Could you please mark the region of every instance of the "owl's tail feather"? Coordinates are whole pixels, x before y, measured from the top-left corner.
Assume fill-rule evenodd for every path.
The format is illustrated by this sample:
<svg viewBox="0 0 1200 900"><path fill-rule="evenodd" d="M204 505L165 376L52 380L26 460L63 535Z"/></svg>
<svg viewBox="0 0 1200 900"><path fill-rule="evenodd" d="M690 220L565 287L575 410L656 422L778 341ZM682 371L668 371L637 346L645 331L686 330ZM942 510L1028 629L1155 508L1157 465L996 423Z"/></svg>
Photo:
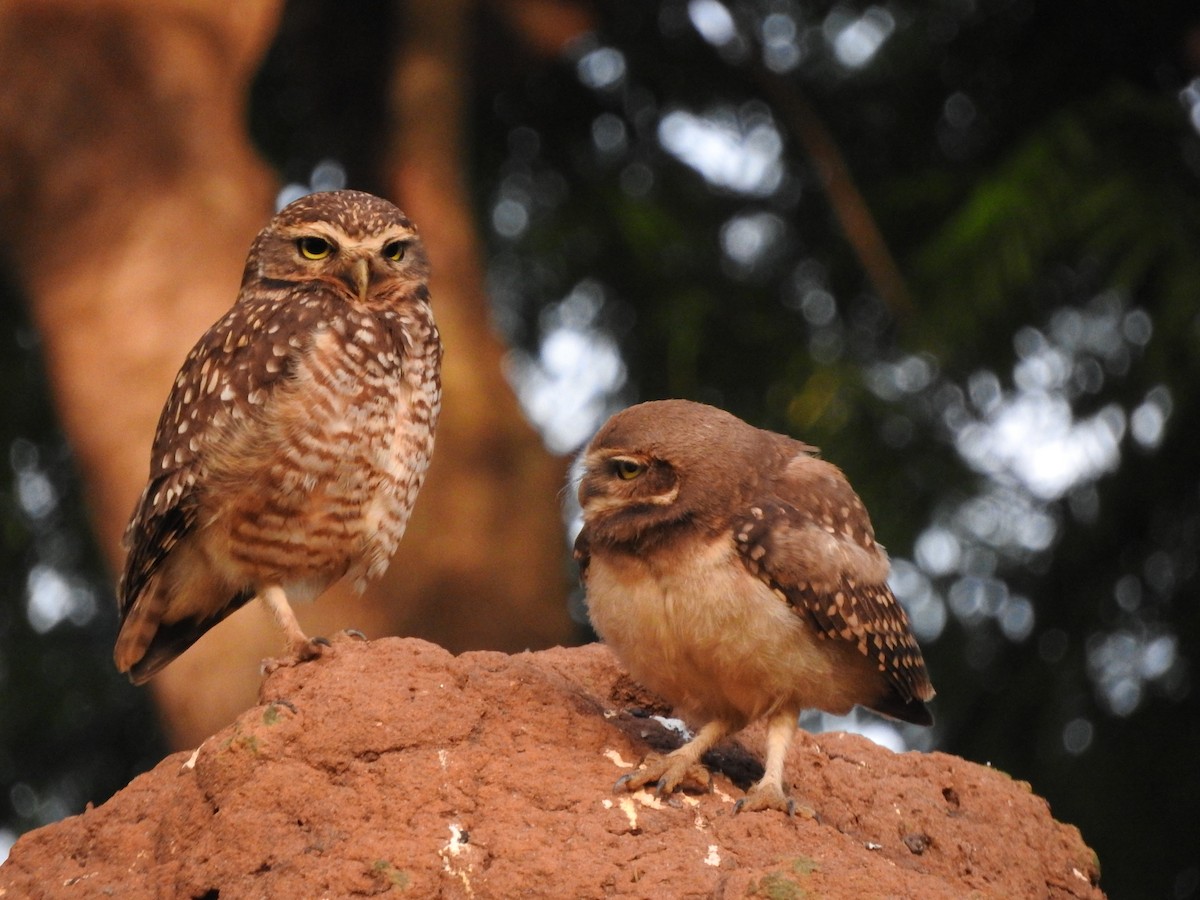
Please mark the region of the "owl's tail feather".
<svg viewBox="0 0 1200 900"><path fill-rule="evenodd" d="M161 620L161 605L135 602L124 620L115 645L114 660L119 671L127 674L133 684L141 685L186 650L211 628L254 597L253 590L246 590L234 596L214 614L203 619L186 618L176 622L164 624Z"/></svg>
<svg viewBox="0 0 1200 900"><path fill-rule="evenodd" d="M141 683L132 673L133 669L145 655L159 628L163 607L161 603L148 602L149 598L144 595L125 609L120 629L114 649L114 661L118 671L128 673L135 683Z"/></svg>
<svg viewBox="0 0 1200 900"><path fill-rule="evenodd" d="M898 720L925 726L932 725L933 721L933 715L924 701L915 698L906 700L900 696L898 692L890 691L868 707L872 710L888 717Z"/></svg>

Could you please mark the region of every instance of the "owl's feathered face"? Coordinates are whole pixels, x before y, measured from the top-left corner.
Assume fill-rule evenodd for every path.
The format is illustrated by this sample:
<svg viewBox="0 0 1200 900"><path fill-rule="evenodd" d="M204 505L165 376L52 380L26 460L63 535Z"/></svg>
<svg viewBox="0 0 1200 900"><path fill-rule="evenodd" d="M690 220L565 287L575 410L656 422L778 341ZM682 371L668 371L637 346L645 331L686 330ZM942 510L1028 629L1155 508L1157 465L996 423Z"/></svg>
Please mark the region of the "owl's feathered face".
<svg viewBox="0 0 1200 900"><path fill-rule="evenodd" d="M324 282L348 302L370 308L385 307L415 292L418 299L427 299L426 283L430 266L414 226L400 210L381 198L355 191L339 191L307 195L288 205L254 241L243 278L243 287L251 281L293 283Z"/></svg>
<svg viewBox="0 0 1200 900"><path fill-rule="evenodd" d="M714 531L724 526L728 513L756 484L774 473L747 464L749 460L773 461L784 458L769 445L774 441L795 442L754 428L722 410L683 401L661 401L638 405L615 415L594 438L582 456L578 494L585 521L593 538L615 544L646 540L650 536L667 541L680 526Z"/></svg>

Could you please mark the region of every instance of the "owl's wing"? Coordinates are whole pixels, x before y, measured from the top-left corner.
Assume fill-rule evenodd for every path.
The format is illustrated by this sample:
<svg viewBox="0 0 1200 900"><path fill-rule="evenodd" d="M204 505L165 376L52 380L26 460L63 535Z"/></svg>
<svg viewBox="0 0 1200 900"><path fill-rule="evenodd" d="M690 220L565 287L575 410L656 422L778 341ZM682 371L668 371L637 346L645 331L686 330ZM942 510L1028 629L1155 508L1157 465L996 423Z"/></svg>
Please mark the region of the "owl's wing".
<svg viewBox="0 0 1200 900"><path fill-rule="evenodd" d="M307 291L302 297L278 296L260 303L238 302L197 341L180 369L159 420L151 450L150 478L123 538L128 554L118 590L118 607L124 622L149 580L177 543L195 527L197 513L197 494L203 489L205 452L227 440L240 415L233 398L268 397L279 382L289 378L312 343L311 334L327 314L328 304L319 292ZM264 410L266 403L250 404Z"/></svg>
<svg viewBox="0 0 1200 900"><path fill-rule="evenodd" d="M118 609L123 622L130 609L150 578L181 538L191 531L195 524L197 512L190 486L191 474L185 470L175 470L151 481L144 490L123 539L127 555L117 594Z"/></svg>
<svg viewBox="0 0 1200 900"><path fill-rule="evenodd" d="M923 703L934 695L921 653L910 630L907 617L886 582L889 566L886 554L876 542L866 510L838 468L805 455L795 458L772 488L733 522L734 542L744 564L825 639L853 643L861 654L873 661L896 693L895 702L885 701L878 711L927 725L931 719Z"/></svg>
<svg viewBox="0 0 1200 900"><path fill-rule="evenodd" d="M130 678L136 685L144 682L189 647L208 630L251 599L253 591L243 590L228 597L219 598L203 618L184 618L172 623L161 621L171 599L161 588L157 591L147 590L150 579L180 541L192 531L198 515L193 493L186 492L176 501L153 502L154 497L168 497L172 478L163 481L150 483L145 491L137 513L125 535L129 550L117 595L121 627L117 647L119 653L126 644L137 648L127 665Z"/></svg>

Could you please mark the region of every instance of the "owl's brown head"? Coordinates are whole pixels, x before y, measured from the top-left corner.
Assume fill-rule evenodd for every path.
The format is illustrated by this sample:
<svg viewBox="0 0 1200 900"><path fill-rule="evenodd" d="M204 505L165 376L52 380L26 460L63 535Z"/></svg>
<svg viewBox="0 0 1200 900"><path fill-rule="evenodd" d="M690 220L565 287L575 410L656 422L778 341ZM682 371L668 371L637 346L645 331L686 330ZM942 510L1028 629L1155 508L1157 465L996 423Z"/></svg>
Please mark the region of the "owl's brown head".
<svg viewBox="0 0 1200 900"><path fill-rule="evenodd" d="M716 531L725 525L728 514L764 478L770 477L789 455L795 453L799 442L755 428L721 409L685 400L651 401L628 408L610 418L584 451L578 493L584 520L594 538L616 544L668 538L674 526L687 526Z"/></svg>
<svg viewBox="0 0 1200 900"><path fill-rule="evenodd" d="M408 296L427 301L428 261L415 227L400 210L386 200L366 193L350 190L309 194L286 206L257 237L250 252L243 278L243 286L253 281L289 284L317 282L327 284L348 302L371 308L384 308Z"/></svg>

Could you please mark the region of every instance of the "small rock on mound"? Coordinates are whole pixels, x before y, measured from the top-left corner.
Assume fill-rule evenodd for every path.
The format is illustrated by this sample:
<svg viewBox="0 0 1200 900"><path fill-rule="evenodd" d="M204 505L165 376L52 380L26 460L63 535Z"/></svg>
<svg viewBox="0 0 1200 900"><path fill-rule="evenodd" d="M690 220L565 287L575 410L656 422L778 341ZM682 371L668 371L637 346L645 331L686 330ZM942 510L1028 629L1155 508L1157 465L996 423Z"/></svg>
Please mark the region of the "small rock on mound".
<svg viewBox="0 0 1200 900"><path fill-rule="evenodd" d="M1097 862L1075 828L1053 821L1046 802L1001 773L945 754L894 754L854 735L799 736L787 764L792 791L818 810L819 821L769 812L733 815L733 803L761 769L753 755L730 743L714 755L722 773L708 795L614 795L612 783L652 746L670 746L670 736L652 719L629 714L629 705L647 705L602 645L515 655L479 652L456 656L420 640L388 639L366 644L340 640L321 660L275 671L262 685L262 703L190 753L173 754L101 806L21 837L0 873L0 897L244 898L369 896L391 892L419 897L914 897L1100 897ZM747 747L761 747L762 732L752 728L741 736Z"/></svg>

